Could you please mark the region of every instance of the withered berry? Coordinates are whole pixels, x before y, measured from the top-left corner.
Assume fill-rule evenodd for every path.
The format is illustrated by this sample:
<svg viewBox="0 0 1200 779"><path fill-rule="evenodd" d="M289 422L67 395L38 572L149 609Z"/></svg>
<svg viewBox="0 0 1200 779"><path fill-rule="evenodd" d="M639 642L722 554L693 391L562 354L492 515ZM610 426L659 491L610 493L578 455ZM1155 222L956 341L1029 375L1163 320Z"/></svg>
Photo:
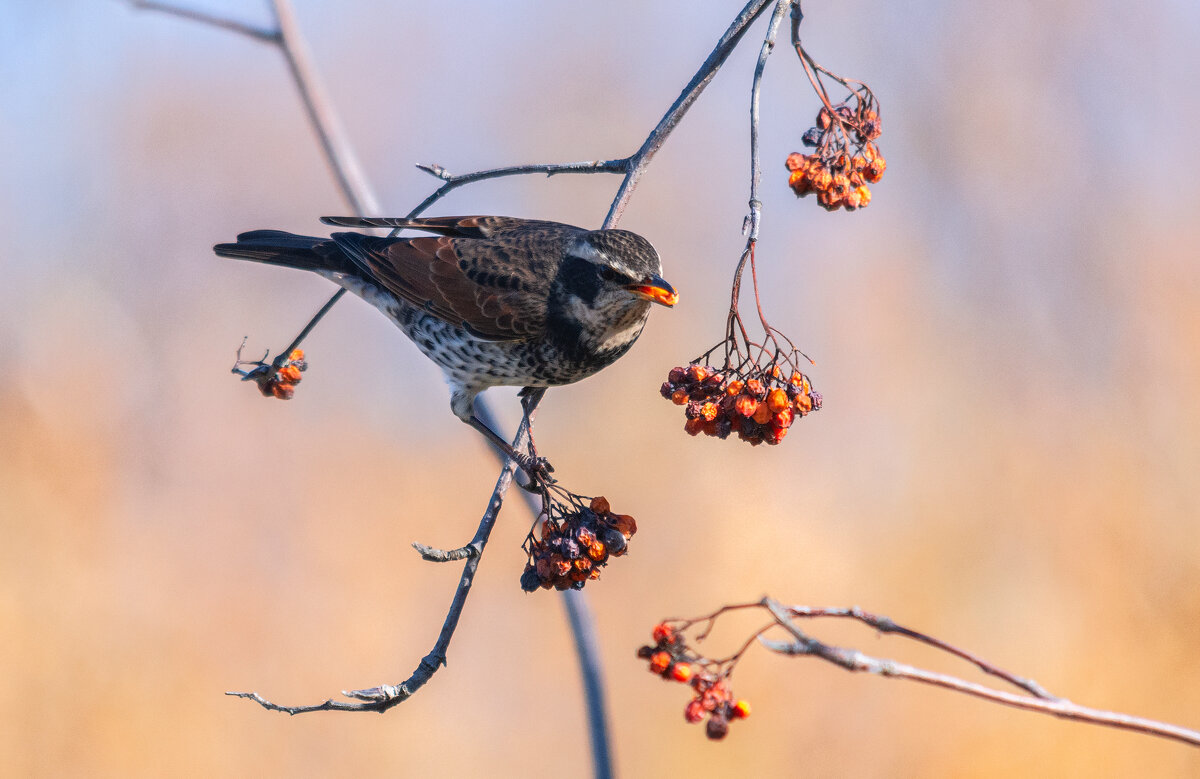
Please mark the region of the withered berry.
<svg viewBox="0 0 1200 779"><path fill-rule="evenodd" d="M728 734L729 726L729 721L725 718L715 714L709 718L706 727L706 734L709 739L716 740L721 740Z"/></svg>

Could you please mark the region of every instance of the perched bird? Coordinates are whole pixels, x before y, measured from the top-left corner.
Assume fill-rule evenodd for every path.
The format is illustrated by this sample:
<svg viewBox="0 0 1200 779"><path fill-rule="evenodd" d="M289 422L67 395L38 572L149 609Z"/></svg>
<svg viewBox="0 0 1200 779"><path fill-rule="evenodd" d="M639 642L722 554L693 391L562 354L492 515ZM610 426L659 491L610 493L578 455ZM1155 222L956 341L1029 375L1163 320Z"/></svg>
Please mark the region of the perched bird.
<svg viewBox="0 0 1200 779"><path fill-rule="evenodd" d="M674 288L661 277L661 259L647 239L625 230L591 230L559 223L498 216L472 216L411 219L326 217L321 221L333 226L410 228L437 235L417 237L379 237L340 231L327 238L302 236L270 229L239 234L237 242L215 245L217 255L314 271L356 294L383 312L442 370L450 387L452 412L486 436L535 478L544 464L535 457L519 453L474 415L474 397L489 387L502 385L538 388L569 384L594 374L626 353L643 331L652 302L672 307L678 299Z"/></svg>

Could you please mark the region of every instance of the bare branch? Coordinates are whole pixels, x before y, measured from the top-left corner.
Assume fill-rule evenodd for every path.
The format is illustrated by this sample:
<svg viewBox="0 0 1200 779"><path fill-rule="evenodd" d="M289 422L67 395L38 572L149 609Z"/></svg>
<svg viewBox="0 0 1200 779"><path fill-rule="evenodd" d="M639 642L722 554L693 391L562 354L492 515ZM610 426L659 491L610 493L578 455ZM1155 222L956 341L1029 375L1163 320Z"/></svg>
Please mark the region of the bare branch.
<svg viewBox="0 0 1200 779"><path fill-rule="evenodd" d="M762 204L758 197L758 189L761 178L761 168L759 146L760 101L761 83L767 59L774 48L778 31L784 16L794 5L794 0L778 0L759 54L752 82L750 117L751 121L750 138L751 166L749 207L750 211L746 221L748 242L755 242L758 237Z"/></svg>
<svg viewBox="0 0 1200 779"><path fill-rule="evenodd" d="M469 544L462 547L449 550L443 550L427 545L413 542L412 546L424 560L438 563L462 560L473 557L478 557L481 553L480 549Z"/></svg>
<svg viewBox="0 0 1200 779"><path fill-rule="evenodd" d="M247 36L253 39L274 44L280 44L282 35L279 29L269 29L196 10L176 6L170 3L153 0L130 0L130 4L134 9L160 12Z"/></svg>
<svg viewBox="0 0 1200 779"><path fill-rule="evenodd" d="M291 0L273 0L273 6L281 36L280 45L313 127L317 134L326 157L342 191L358 215L362 216L380 212L380 205L365 176L337 115L330 102L314 67L306 41L297 26Z"/></svg>
<svg viewBox="0 0 1200 779"><path fill-rule="evenodd" d="M446 654L474 580L482 554L499 514L505 495L513 477L515 465L511 460L506 460L474 537L468 545L480 551L467 559L448 612L434 647L421 661L408 679L397 685L385 685L368 689L344 692L347 697L356 698L357 703L327 700L319 704L303 706L280 706L253 692L231 692L227 694L256 701L265 708L295 714L326 710L383 712L404 701L424 685L446 661ZM513 448L519 450L527 443L534 410L520 424L512 443Z"/></svg>
<svg viewBox="0 0 1200 779"><path fill-rule="evenodd" d="M657 646L643 647L638 656L653 658L654 654L670 655L673 661L686 661L717 675L719 681L729 677L748 644L729 658L714 660L699 654L684 634L698 624L704 628L690 640L697 642L707 636L720 616L735 610L762 608L770 613L774 621L751 636L768 649L782 655L817 657L847 670L919 682L952 690L993 702L1089 724L1107 726L1175 740L1200 748L1200 731L1131 715L1086 707L1052 695L1036 683L1001 670L973 654L897 624L889 618L874 615L857 608L818 608L802 606L785 607L768 596L757 602L728 605L699 618L666 620L655 629ZM819 617L852 618L886 633L895 633L926 644L972 663L982 670L1031 693L1026 695L995 689L950 675L926 670L892 660L875 658L855 649L826 644L802 631L795 619ZM791 640L768 639L763 633L779 627L790 635Z"/></svg>
<svg viewBox="0 0 1200 779"><path fill-rule="evenodd" d="M747 29L769 4L771 0L750 0L726 30L713 50L638 150L630 159L630 168L620 186L603 224L604 228L612 228L618 222L644 171L655 154L728 57L737 46Z"/></svg>
<svg viewBox="0 0 1200 779"><path fill-rule="evenodd" d="M788 606L787 611L790 616L803 618L816 617L841 617L855 619L883 633L897 634L928 645L971 663L984 672L997 677L1015 686L1025 690L1036 697L1048 700L1056 698L1034 681L1021 677L999 668L974 654L938 639L898 625L889 618L872 614L857 607L844 608L830 607L819 608L802 606Z"/></svg>
<svg viewBox="0 0 1200 779"><path fill-rule="evenodd" d="M463 185L494 178L541 173L550 176L567 173L579 174L596 173L626 173L630 163L629 157L605 161L590 161L554 164L536 164L518 165L492 169L453 176L440 165L427 165L417 164L418 168L446 182L410 212L408 218L417 216L451 191Z"/></svg>

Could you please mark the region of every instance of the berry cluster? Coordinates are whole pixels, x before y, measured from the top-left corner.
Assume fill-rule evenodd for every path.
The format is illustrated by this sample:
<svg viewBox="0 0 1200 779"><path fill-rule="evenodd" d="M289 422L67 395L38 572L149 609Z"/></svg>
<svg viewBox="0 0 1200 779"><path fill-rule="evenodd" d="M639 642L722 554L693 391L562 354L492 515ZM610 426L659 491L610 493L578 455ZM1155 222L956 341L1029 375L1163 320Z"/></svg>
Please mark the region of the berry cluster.
<svg viewBox="0 0 1200 779"><path fill-rule="evenodd" d="M856 107L852 108L844 102L830 109L822 106L815 125L805 133L802 140L806 146L815 147L813 154L792 153L787 157L786 166L790 173L788 184L799 198L815 192L819 205L830 211L843 208L849 211L865 207L870 203L872 194L868 184L878 183L886 169L886 162L874 142L881 133L881 121L869 91L866 99L856 99Z"/></svg>
<svg viewBox="0 0 1200 779"><path fill-rule="evenodd" d="M608 501L602 496L594 497L585 505L581 496L565 493L568 503L561 503L546 493L537 537L532 529L523 547L528 555L528 561L521 578L522 589L530 593L540 588L561 590L582 588L589 579L597 579L610 557L624 555L627 550L627 542L636 531L636 522L632 516L612 513Z"/></svg>
<svg viewBox="0 0 1200 779"><path fill-rule="evenodd" d="M293 398L295 387L302 379L301 373L307 370L308 365L305 359L303 350L295 349L288 355L288 359L275 370L269 373L265 379L257 381L263 396L272 396L278 399L287 400Z"/></svg>
<svg viewBox="0 0 1200 779"><path fill-rule="evenodd" d="M754 365L748 370L728 366L722 370L692 362L688 367L673 367L660 389L661 396L685 407L685 431L694 436L702 433L724 439L736 432L740 439L754 445L764 442L774 445L782 440L795 419L821 408L822 400L820 393L814 391L807 376L794 369L788 379L777 362L765 367Z"/></svg>
<svg viewBox="0 0 1200 779"><path fill-rule="evenodd" d="M695 696L684 708L684 717L690 723L698 723L707 716L706 733L709 739L719 740L727 735L731 720L747 718L750 713L750 705L744 700L735 700L727 684L727 675L708 670L709 663L689 652L684 637L667 623L660 623L651 631L655 644L638 648L638 657L648 661L650 671L666 679L691 685Z"/></svg>
<svg viewBox="0 0 1200 779"><path fill-rule="evenodd" d="M295 391L295 385L301 381L303 372L307 370L308 366L301 349L294 349L285 360L277 360L272 363L265 362L266 356L261 360L242 360L241 356L245 343L244 339L238 350L233 372L241 377L243 381L254 381L263 395L283 400L291 399Z"/></svg>

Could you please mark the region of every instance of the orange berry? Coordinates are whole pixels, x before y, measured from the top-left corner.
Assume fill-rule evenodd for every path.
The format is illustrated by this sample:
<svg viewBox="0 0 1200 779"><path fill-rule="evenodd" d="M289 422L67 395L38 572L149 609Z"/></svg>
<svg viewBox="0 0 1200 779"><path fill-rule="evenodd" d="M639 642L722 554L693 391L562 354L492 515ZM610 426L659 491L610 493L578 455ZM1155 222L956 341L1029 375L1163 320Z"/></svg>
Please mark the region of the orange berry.
<svg viewBox="0 0 1200 779"><path fill-rule="evenodd" d="M719 409L716 403L710 402L705 402L700 409L701 416L707 423L715 420L719 413Z"/></svg>
<svg viewBox="0 0 1200 779"><path fill-rule="evenodd" d="M870 183L877 183L881 178L886 169L886 160L881 156L876 156L864 170L863 173L864 178Z"/></svg>
<svg viewBox="0 0 1200 779"><path fill-rule="evenodd" d="M652 629L652 637L655 642L660 644L673 642L675 637L675 633L674 629L665 623L660 623Z"/></svg>
<svg viewBox="0 0 1200 779"><path fill-rule="evenodd" d="M790 426L794 420L794 413L789 405L775 413L772 418L771 422L774 427L782 428L786 428Z"/></svg>
<svg viewBox="0 0 1200 779"><path fill-rule="evenodd" d="M753 417L759 405L757 399L747 394L740 394L735 401L735 408L738 413L744 417Z"/></svg>
<svg viewBox="0 0 1200 779"><path fill-rule="evenodd" d="M598 514L606 514L610 512L610 504L604 496L595 496L590 503L590 507L592 511Z"/></svg>
<svg viewBox="0 0 1200 779"><path fill-rule="evenodd" d="M658 651L653 654L650 659L650 663L649 667L651 672L658 674L662 673L667 669L671 662L671 657L669 653L665 651Z"/></svg>
<svg viewBox="0 0 1200 779"><path fill-rule="evenodd" d="M735 396L740 393L744 386L744 382L740 380L734 380L727 385L726 390L726 394L730 396Z"/></svg>
<svg viewBox="0 0 1200 779"><path fill-rule="evenodd" d="M767 405L771 412L775 413L787 408L792 404L786 393L783 389L777 388L770 391L767 400Z"/></svg>
<svg viewBox="0 0 1200 779"><path fill-rule="evenodd" d="M685 390L680 389L672 393L671 398L672 402L677 405L686 405L689 400L689 393Z"/></svg>
<svg viewBox="0 0 1200 779"><path fill-rule="evenodd" d="M287 400L292 398L295 390L294 384L285 382L275 382L270 384L271 392L276 399Z"/></svg>
<svg viewBox="0 0 1200 779"><path fill-rule="evenodd" d="M809 413L813 407L813 402L811 396L805 392L797 395L794 401L795 408L803 415Z"/></svg>
<svg viewBox="0 0 1200 779"><path fill-rule="evenodd" d="M760 400L765 400L767 395L766 389L762 381L757 379L749 379L746 384L746 391L755 397Z"/></svg>
<svg viewBox="0 0 1200 779"><path fill-rule="evenodd" d="M761 403L757 405L753 418L753 420L760 425L765 424L770 421L772 414L769 406L765 403Z"/></svg>
<svg viewBox="0 0 1200 779"><path fill-rule="evenodd" d="M302 378L300 369L294 364L290 364L280 369L279 374L282 379L292 383L298 383Z"/></svg>
<svg viewBox="0 0 1200 779"><path fill-rule="evenodd" d="M778 427L770 426L764 432L764 439L768 444L775 445L781 442L788 432L788 428L784 427Z"/></svg>
<svg viewBox="0 0 1200 779"><path fill-rule="evenodd" d="M706 421L700 417L685 420L684 430L691 436L695 436L703 432Z"/></svg>
<svg viewBox="0 0 1200 779"><path fill-rule="evenodd" d="M806 161L806 156L799 153L792 153L787 158L785 162L787 169L794 172L800 171L804 168Z"/></svg>
<svg viewBox="0 0 1200 779"><path fill-rule="evenodd" d="M690 723L694 724L699 722L705 717L705 709L699 700L692 700L685 706L685 719Z"/></svg>
<svg viewBox="0 0 1200 779"><path fill-rule="evenodd" d="M694 382L698 383L704 380L708 374L708 371L703 366L692 364L688 370L688 377Z"/></svg>
<svg viewBox="0 0 1200 779"><path fill-rule="evenodd" d="M594 561L599 562L603 561L607 553L607 547L603 542L596 540L587 546L587 552L589 557Z"/></svg>
<svg viewBox="0 0 1200 779"><path fill-rule="evenodd" d="M865 207L870 203L872 196L870 189L865 184L859 186L855 191L860 199L860 207Z"/></svg>
<svg viewBox="0 0 1200 779"><path fill-rule="evenodd" d="M299 361L304 359L304 351L300 349L294 349L290 354L288 358L291 361Z"/></svg>
<svg viewBox="0 0 1200 779"><path fill-rule="evenodd" d="M855 210L861 206L861 197L856 188L847 192L843 199L845 207L849 210Z"/></svg>
<svg viewBox="0 0 1200 779"><path fill-rule="evenodd" d="M692 677L693 673L689 664L681 662L674 664L671 668L671 677L676 681L683 683L687 683Z"/></svg>
<svg viewBox="0 0 1200 779"><path fill-rule="evenodd" d="M748 702L744 700L738 700L732 708L731 714L734 718L743 719L747 718L751 712L751 708Z"/></svg>
<svg viewBox="0 0 1200 779"><path fill-rule="evenodd" d="M810 177L812 188L818 192L822 192L828 189L832 183L833 177L829 170L822 166L810 173Z"/></svg>
<svg viewBox="0 0 1200 779"><path fill-rule="evenodd" d="M613 518L614 527L627 539L636 533L637 527L635 519L629 515L615 514Z"/></svg>

